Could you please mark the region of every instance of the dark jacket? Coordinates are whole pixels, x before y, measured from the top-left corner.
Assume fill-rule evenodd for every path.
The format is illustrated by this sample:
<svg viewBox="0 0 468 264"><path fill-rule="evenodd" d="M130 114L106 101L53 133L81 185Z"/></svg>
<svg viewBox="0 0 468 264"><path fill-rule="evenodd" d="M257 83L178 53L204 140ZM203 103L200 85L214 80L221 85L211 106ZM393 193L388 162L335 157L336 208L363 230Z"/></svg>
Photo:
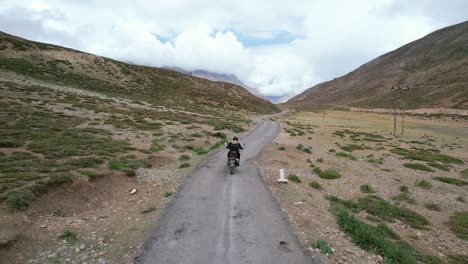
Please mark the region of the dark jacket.
<svg viewBox="0 0 468 264"><path fill-rule="evenodd" d="M240 157L240 150L243 149L242 144L241 144L237 141L234 140L234 141L227 143L229 144L225 147L230 150L229 151L229 152L233 151L237 152L237 155L239 159Z"/></svg>

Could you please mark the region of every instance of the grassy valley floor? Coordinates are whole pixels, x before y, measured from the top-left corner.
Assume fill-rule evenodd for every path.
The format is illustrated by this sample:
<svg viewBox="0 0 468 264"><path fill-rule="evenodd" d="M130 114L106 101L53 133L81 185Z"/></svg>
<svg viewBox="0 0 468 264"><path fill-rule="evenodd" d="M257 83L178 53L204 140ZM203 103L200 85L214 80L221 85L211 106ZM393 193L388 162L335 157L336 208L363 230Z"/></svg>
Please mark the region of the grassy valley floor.
<svg viewBox="0 0 468 264"><path fill-rule="evenodd" d="M283 131L271 146L264 151L259 160L261 175L289 220L302 243L315 254L322 254L326 263L466 263L468 244L468 203L468 139L466 135L468 124L467 120L433 119L407 116L404 136L393 137L393 116L381 114L331 111L326 113L301 112L277 119L282 125ZM279 168L284 168L289 179L289 184L278 184Z"/></svg>

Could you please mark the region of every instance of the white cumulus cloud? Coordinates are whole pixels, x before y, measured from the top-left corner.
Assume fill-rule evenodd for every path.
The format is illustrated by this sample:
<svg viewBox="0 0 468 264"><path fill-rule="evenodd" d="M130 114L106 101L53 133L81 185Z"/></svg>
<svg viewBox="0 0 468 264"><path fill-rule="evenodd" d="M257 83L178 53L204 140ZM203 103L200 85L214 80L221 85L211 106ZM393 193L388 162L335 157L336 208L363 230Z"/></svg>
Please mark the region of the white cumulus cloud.
<svg viewBox="0 0 468 264"><path fill-rule="evenodd" d="M121 60L144 65L178 67L188 70L202 69L214 72L234 74L248 85L258 89L266 95L278 97L290 97L320 82L337 77L382 54L423 36L439 28L468 20L468 1L460 0L439 1L435 0L364 0L342 1L297 0L285 1L258 0L254 1L244 0L233 1L219 0L192 1L188 0L154 1L149 0L133 1L115 0L111 1L73 0L26 0L20 1L0 0L0 30L8 33L35 40L53 43Z"/></svg>

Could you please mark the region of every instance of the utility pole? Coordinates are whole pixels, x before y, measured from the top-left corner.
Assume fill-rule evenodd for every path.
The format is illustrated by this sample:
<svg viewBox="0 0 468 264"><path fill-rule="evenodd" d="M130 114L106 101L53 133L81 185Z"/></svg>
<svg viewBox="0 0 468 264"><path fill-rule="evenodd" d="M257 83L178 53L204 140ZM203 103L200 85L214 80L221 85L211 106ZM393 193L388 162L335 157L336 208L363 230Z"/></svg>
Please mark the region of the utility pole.
<svg viewBox="0 0 468 264"><path fill-rule="evenodd" d="M404 118L405 108L404 101L402 95L403 91L408 91L411 89L407 86L403 88L401 84L397 84L396 86L392 86L390 90L395 91L396 96L395 94L394 111L394 125L393 134L395 138L396 136L396 130L397 114L397 110L398 106L397 105L397 101L401 102L400 103L401 112L402 120L402 128L401 133L403 136L404 130Z"/></svg>

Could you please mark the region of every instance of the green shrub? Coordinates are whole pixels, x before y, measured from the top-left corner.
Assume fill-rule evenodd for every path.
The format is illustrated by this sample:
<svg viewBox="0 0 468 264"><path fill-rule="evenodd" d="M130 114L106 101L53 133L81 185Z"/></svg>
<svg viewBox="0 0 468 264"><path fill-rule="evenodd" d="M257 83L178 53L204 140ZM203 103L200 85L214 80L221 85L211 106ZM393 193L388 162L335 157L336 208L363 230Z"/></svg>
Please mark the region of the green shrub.
<svg viewBox="0 0 468 264"><path fill-rule="evenodd" d="M423 179L423 181L422 179L419 183L418 181L417 187L418 186L424 189L428 189L432 188L432 184L429 182Z"/></svg>
<svg viewBox="0 0 468 264"><path fill-rule="evenodd" d="M29 205L26 201L23 195L19 194L12 194L10 195L9 195L6 201L6 204L10 211L13 212L18 212L25 211L29 206Z"/></svg>
<svg viewBox="0 0 468 264"><path fill-rule="evenodd" d="M164 195L164 197L169 197L173 195L173 193L171 192L165 192Z"/></svg>
<svg viewBox="0 0 468 264"><path fill-rule="evenodd" d="M316 161L320 163L324 163L322 162L324 161L322 157L321 157L316 160Z"/></svg>
<svg viewBox="0 0 468 264"><path fill-rule="evenodd" d="M292 174L289 174L287 178L289 179L287 180L289 180L296 183L300 183L301 181L299 177L299 176L296 175L291 173Z"/></svg>
<svg viewBox="0 0 468 264"><path fill-rule="evenodd" d="M333 254L332 250L328 244L328 242L324 240L317 240L312 244L313 248L318 249L320 250L322 254Z"/></svg>
<svg viewBox="0 0 468 264"><path fill-rule="evenodd" d="M399 191L400 189L400 192L404 193L408 193L409 191L409 187L405 185L401 185L403 186L400 186Z"/></svg>
<svg viewBox="0 0 468 264"><path fill-rule="evenodd" d="M338 157L342 157L347 158L351 160L355 161L358 159L353 155L349 153L339 152L335 154Z"/></svg>
<svg viewBox="0 0 468 264"><path fill-rule="evenodd" d="M424 205L427 209L435 211L440 211L441 209L439 204L436 204L431 202L429 203L425 203Z"/></svg>
<svg viewBox="0 0 468 264"><path fill-rule="evenodd" d="M179 166L180 169L185 168L187 168L191 166L189 163L185 162L183 163Z"/></svg>
<svg viewBox="0 0 468 264"><path fill-rule="evenodd" d="M296 149L301 150L305 149L303 148L305 147L301 144L298 144L296 147Z"/></svg>
<svg viewBox="0 0 468 264"><path fill-rule="evenodd" d="M328 169L324 171L322 171L319 173L319 177L323 179L333 179L340 178L341 176L338 172L332 169Z"/></svg>
<svg viewBox="0 0 468 264"><path fill-rule="evenodd" d="M72 231L68 229L67 229L63 231L63 232L59 237L59 239L64 240L69 243L73 243L78 241L79 240L77 235Z"/></svg>
<svg viewBox="0 0 468 264"><path fill-rule="evenodd" d="M184 154L179 157L179 161L185 161L190 160L190 156L189 156L185 154Z"/></svg>
<svg viewBox="0 0 468 264"><path fill-rule="evenodd" d="M318 167L314 167L312 171L317 174L319 174L323 171Z"/></svg>
<svg viewBox="0 0 468 264"><path fill-rule="evenodd" d="M309 185L310 187L318 190L322 190L323 188L318 182L314 181L310 182Z"/></svg>
<svg viewBox="0 0 468 264"><path fill-rule="evenodd" d="M361 192L366 193L375 193L375 192L371 186L367 184L363 185L361 185L360 188Z"/></svg>
<svg viewBox="0 0 468 264"><path fill-rule="evenodd" d="M279 149L277 150L284 151L285 149L285 147L281 146L277 148Z"/></svg>
<svg viewBox="0 0 468 264"><path fill-rule="evenodd" d="M430 172L434 172L434 170L433 170L427 166L423 164L415 163L406 163L402 166L416 170L418 170Z"/></svg>
<svg viewBox="0 0 468 264"><path fill-rule="evenodd" d="M157 209L155 207L152 207L145 209L140 213L145 214L155 211Z"/></svg>
<svg viewBox="0 0 468 264"><path fill-rule="evenodd" d="M116 160L113 160L109 163L108 168L108 169L112 170L121 171L124 167L124 163L123 165L120 161Z"/></svg>
<svg viewBox="0 0 468 264"><path fill-rule="evenodd" d="M446 177L434 177L434 179L445 183L452 184L459 186L468 185L468 182L463 180L454 178Z"/></svg>
<svg viewBox="0 0 468 264"><path fill-rule="evenodd" d="M352 144L348 145L342 146L340 148L345 151L351 152L355 150L364 150L364 147L361 146L356 144Z"/></svg>

